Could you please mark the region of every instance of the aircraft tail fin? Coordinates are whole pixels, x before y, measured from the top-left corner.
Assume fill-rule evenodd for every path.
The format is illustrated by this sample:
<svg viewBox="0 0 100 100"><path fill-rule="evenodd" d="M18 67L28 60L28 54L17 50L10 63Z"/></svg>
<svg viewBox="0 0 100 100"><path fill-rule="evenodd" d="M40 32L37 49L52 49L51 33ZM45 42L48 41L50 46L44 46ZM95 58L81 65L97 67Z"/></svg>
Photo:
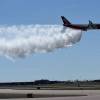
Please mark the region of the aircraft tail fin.
<svg viewBox="0 0 100 100"><path fill-rule="evenodd" d="M63 16L61 16L63 23L63 25L70 25L71 23Z"/></svg>

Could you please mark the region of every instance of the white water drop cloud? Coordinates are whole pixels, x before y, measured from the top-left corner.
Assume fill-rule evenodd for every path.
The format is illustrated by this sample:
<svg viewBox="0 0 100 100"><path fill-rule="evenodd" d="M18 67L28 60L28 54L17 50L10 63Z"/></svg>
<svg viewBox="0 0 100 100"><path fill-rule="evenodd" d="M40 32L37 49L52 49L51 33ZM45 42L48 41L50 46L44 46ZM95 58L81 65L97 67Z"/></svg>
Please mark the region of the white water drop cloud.
<svg viewBox="0 0 100 100"><path fill-rule="evenodd" d="M63 30L63 26L57 25L22 25L18 26L14 25L12 26L0 26L0 55L2 55L8 57L15 58L20 57L24 57L31 54L36 53L40 53L49 52L59 48L62 48L71 46L79 41L80 41L82 33L80 30L76 30L70 29L68 28Z"/></svg>

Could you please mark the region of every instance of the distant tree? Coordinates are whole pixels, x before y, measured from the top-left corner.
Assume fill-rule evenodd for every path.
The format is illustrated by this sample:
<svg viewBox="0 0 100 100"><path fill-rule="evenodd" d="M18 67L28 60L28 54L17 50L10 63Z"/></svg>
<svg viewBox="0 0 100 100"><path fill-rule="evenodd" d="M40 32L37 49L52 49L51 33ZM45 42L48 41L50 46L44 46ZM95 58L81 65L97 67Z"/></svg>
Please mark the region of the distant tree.
<svg viewBox="0 0 100 100"><path fill-rule="evenodd" d="M95 80L92 82L100 82L100 80Z"/></svg>
<svg viewBox="0 0 100 100"><path fill-rule="evenodd" d="M38 80L34 81L35 86L36 85L40 85L39 84L41 85L42 84L49 84L51 82L49 80L41 79L43 80Z"/></svg>

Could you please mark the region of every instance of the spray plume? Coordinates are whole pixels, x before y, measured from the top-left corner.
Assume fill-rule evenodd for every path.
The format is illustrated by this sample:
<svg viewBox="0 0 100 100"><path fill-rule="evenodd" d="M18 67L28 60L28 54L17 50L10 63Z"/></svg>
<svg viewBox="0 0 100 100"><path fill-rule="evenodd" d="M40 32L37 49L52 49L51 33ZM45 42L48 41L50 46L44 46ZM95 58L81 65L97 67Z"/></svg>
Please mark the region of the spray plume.
<svg viewBox="0 0 100 100"><path fill-rule="evenodd" d="M2 55L8 57L15 58L20 57L24 57L30 54L36 53L41 52L39 53L45 52L49 52L54 50L54 49L67 47L72 46L72 45L80 40L82 34L80 30L75 30L67 28L68 29L64 29L63 26L57 25L22 25L18 26L15 25L11 26L0 26L0 55Z"/></svg>

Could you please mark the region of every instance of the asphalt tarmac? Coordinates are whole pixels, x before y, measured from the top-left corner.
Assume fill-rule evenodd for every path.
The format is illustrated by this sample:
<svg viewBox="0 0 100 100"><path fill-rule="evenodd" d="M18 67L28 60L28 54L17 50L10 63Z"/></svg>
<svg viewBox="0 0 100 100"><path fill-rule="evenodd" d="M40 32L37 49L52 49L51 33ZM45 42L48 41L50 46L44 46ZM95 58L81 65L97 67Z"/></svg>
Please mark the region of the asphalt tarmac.
<svg viewBox="0 0 100 100"><path fill-rule="evenodd" d="M0 89L0 96L5 96L3 97L10 96L12 97L10 98L3 98L3 99L1 98L0 100L100 100L100 90L19 90L5 89ZM31 98L27 98L23 96L26 96L26 94L30 94L39 95L41 96L38 98L33 98L35 97ZM17 94L18 98L13 97L16 96ZM21 98L18 97L22 96ZM46 94L46 98L45 96ZM55 95L57 96L54 96ZM49 96L51 97L48 97Z"/></svg>
<svg viewBox="0 0 100 100"><path fill-rule="evenodd" d="M85 96L81 97L83 96L79 97L54 97L52 98L53 97L47 98L31 98L17 99L0 99L1 100L100 100L100 95L96 95L94 96Z"/></svg>

